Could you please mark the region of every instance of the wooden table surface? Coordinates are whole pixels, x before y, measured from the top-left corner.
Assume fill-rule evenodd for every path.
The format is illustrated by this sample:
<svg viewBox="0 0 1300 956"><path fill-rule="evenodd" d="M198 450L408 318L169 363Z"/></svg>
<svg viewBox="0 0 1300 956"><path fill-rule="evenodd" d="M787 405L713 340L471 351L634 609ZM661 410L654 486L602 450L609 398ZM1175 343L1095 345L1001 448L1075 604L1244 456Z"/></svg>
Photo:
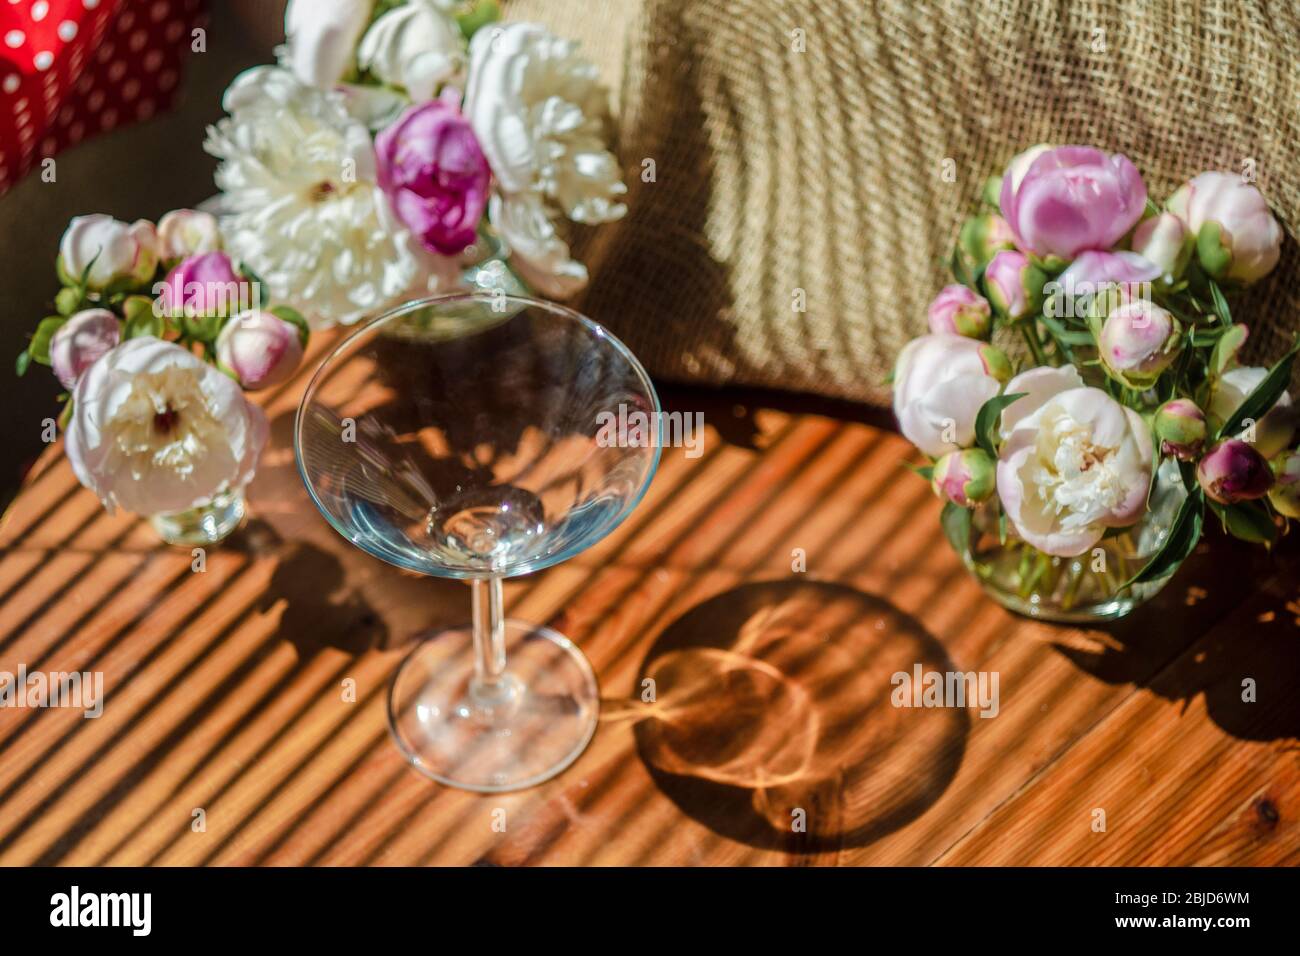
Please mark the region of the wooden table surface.
<svg viewBox="0 0 1300 956"><path fill-rule="evenodd" d="M252 519L194 572L190 552L162 546L144 520L107 513L76 482L58 446L41 459L0 528L0 671L103 671L106 703L98 720L67 709L0 709L0 864L766 864L1297 864L1300 855L1300 561L1294 539L1269 556L1213 534L1154 603L1113 627L1072 629L1016 618L984 597L942 538L930 490L901 466L910 447L865 411L831 416L804 403L736 393L668 392L669 408L706 413L703 455L669 448L645 501L611 537L574 560L505 586L509 614L560 629L587 651L602 684L602 722L588 751L559 778L529 791L482 797L437 786L406 765L388 735L384 705L389 677L420 630L462 622L469 612L465 585L411 577L352 548L324 523L298 481L291 449L292 418L306 375L264 397L273 435L250 493ZM986 719L974 709L900 709L890 705L891 675L919 663L927 670L997 672L1000 712ZM1242 701L1245 680L1255 681L1256 700ZM655 700L643 701L644 680L654 678Z"/></svg>

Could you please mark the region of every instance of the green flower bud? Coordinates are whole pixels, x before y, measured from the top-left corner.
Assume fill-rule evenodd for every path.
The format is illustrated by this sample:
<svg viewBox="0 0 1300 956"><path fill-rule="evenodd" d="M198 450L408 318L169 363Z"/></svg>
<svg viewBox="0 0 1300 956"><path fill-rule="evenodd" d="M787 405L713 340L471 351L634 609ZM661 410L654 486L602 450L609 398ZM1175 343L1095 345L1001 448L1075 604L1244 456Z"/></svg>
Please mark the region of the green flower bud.
<svg viewBox="0 0 1300 956"><path fill-rule="evenodd" d="M996 488L996 465L992 457L980 448L972 448L947 453L935 464L932 477L932 488L938 496L959 506L969 508L991 497Z"/></svg>
<svg viewBox="0 0 1300 956"><path fill-rule="evenodd" d="M1010 381L1014 373L1010 360L1002 350L992 345L985 344L980 346L979 353L986 373L1003 385Z"/></svg>
<svg viewBox="0 0 1300 956"><path fill-rule="evenodd" d="M1162 454L1187 461L1194 460L1202 452L1207 436L1206 414L1193 402L1185 398L1177 398L1163 404L1154 415L1153 428Z"/></svg>
<svg viewBox="0 0 1300 956"><path fill-rule="evenodd" d="M1268 493L1269 500L1278 513L1290 518L1300 519L1300 449L1293 449L1278 456L1272 463L1275 483Z"/></svg>

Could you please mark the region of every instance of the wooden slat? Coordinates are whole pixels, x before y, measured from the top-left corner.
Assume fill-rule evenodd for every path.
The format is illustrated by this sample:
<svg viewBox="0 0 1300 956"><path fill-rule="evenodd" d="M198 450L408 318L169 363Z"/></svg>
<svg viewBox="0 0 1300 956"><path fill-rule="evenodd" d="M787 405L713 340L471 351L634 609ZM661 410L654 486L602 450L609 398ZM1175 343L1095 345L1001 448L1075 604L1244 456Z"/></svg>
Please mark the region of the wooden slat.
<svg viewBox="0 0 1300 956"><path fill-rule="evenodd" d="M464 621L468 607L464 585L409 575L354 550L321 520L299 481L289 442L305 375L263 397L274 434L250 493L252 520L193 573L188 552L160 545L144 520L105 513L51 448L0 524L0 669L103 670L107 704L98 720L65 710L0 709L0 864L649 864L1292 863L1300 858L1296 641L1300 628L1294 541L1272 559L1217 537L1194 556L1166 592L1127 621L1103 628L1064 628L1017 618L988 601L943 541L930 491L902 467L910 449L899 436L865 423L740 396L668 390L674 408L704 409L708 426L701 458L670 448L644 502L608 539L569 562L505 586L509 613L561 629L584 648L602 680L602 721L591 748L560 778L526 792L483 797L436 786L406 766L387 734L383 699L392 672L420 633ZM915 664L999 674L1000 714L892 708L890 674ZM1258 703L1240 702L1241 679L1259 680ZM657 700L642 701L642 679L658 674ZM1106 809L1107 832L1092 832L1092 809ZM357 700L343 700L343 680L355 681ZM193 830L194 810L203 809L207 829ZM333 343L317 336L313 359ZM802 811L807 832L789 826Z"/></svg>

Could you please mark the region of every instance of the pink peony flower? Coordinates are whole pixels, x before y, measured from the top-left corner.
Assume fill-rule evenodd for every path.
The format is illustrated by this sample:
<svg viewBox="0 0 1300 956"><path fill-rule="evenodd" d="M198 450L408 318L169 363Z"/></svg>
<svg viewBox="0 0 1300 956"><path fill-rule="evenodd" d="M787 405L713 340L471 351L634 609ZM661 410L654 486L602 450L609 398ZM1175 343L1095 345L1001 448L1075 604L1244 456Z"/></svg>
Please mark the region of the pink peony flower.
<svg viewBox="0 0 1300 956"><path fill-rule="evenodd" d="M375 138L379 185L388 196L397 215L429 250L447 256L458 254L475 240L477 228L486 208L490 178L489 166L472 128L456 107L440 99L411 107Z"/></svg>
<svg viewBox="0 0 1300 956"><path fill-rule="evenodd" d="M1202 266L1211 276L1247 283L1253 282L1268 274L1278 263L1283 232L1259 190L1236 175L1222 172L1204 172L1176 191L1167 204L1168 209L1182 221L1196 241L1196 250Z"/></svg>
<svg viewBox="0 0 1300 956"><path fill-rule="evenodd" d="M1004 176L1000 201L1001 210L1022 248L1039 256L1071 259L1086 249L1102 250L1112 248L1138 221L1144 212L1147 192L1138 170L1127 157L1084 146L1064 146L1039 153L1017 183L1013 176Z"/></svg>

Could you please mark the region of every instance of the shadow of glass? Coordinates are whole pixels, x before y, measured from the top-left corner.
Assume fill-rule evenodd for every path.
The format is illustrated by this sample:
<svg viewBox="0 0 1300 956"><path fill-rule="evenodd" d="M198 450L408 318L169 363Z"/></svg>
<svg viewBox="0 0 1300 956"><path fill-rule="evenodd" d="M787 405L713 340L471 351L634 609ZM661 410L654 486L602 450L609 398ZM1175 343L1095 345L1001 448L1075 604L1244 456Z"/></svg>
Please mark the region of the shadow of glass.
<svg viewBox="0 0 1300 956"><path fill-rule="evenodd" d="M705 601L669 625L656 640L643 662L636 700L630 706L638 753L660 790L684 812L721 835L757 847L796 852L817 852L867 844L915 819L938 798L954 777L963 755L970 722L965 708L900 708L891 704L892 675L920 664L926 671L955 671L942 646L916 621L885 600L842 585L808 581L777 581L744 585Z"/></svg>

